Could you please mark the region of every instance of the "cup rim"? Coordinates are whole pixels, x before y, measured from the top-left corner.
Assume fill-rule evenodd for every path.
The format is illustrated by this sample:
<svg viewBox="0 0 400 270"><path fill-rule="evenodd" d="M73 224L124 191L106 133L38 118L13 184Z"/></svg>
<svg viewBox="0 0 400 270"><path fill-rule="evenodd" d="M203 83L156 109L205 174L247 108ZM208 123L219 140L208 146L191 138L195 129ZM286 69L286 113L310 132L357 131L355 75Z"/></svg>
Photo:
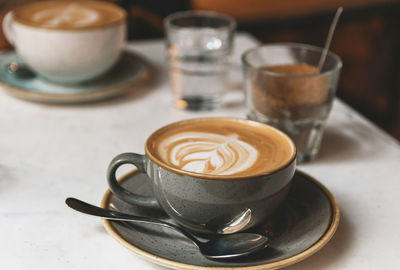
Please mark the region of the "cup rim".
<svg viewBox="0 0 400 270"><path fill-rule="evenodd" d="M170 29L171 30L177 30L186 28L188 27L182 27L174 25L171 23L173 19L183 18L191 16L206 17L218 17L227 21L228 25L227 26L213 27L212 28L216 30L223 30L227 29L231 31L235 30L237 24L235 19L231 16L227 14L217 12L213 11L197 10L189 10L185 11L182 11L173 13L165 17L163 21L164 25L166 28L166 30Z"/></svg>
<svg viewBox="0 0 400 270"><path fill-rule="evenodd" d="M265 48L278 47L298 48L302 48L311 51L316 51L321 52L325 49L320 47L308 44L300 43L286 42L281 43L270 43L257 46L249 49L244 52L241 57L243 65L251 69L257 69L261 73L276 77L299 78L308 78L321 76L330 74L336 71L340 71L342 67L342 61L340 57L336 54L329 50L328 51L327 55L335 59L336 63L334 67L330 69L324 71L320 73L310 74L287 74L274 72L263 69L258 68L253 65L248 61L247 56L251 53L257 50Z"/></svg>
<svg viewBox="0 0 400 270"><path fill-rule="evenodd" d="M284 169L289 166L296 161L297 153L297 149L295 144L293 140L287 134L280 130L272 126L262 123L251 120L232 117L202 117L200 118L193 118L170 123L161 127L152 133L147 139L145 143L145 153L148 159L155 163L160 167L167 170L181 175L185 175L205 180L245 180L251 178L255 178L263 176L271 175ZM167 164L157 157L151 153L149 145L153 136L165 129L170 128L174 126L182 125L189 122L197 122L206 121L210 119L227 121L238 122L254 125L257 126L266 127L278 133L284 137L288 142L292 146L293 150L291 157L282 165L272 170L259 173L251 174L243 176L243 175L238 176L232 175L217 175L198 173L188 171L176 168Z"/></svg>
<svg viewBox="0 0 400 270"><path fill-rule="evenodd" d="M118 18L109 22L96 25L91 25L77 28L71 27L61 27L57 28L48 26L44 26L39 24L32 23L20 18L15 15L17 11L26 7L27 6L31 6L40 4L45 3L53 3L55 1L44 1L28 3L17 7L11 11L12 17L13 22L23 25L23 26L38 29L43 29L47 31L76 31L80 32L80 31L100 29L117 25L124 23L127 17L126 11L122 8L116 5L109 2L103 2L88 0L77 1L77 0L70 1L66 0L56 1L55 3L84 3L91 3L95 2L95 3L104 7L112 8L120 13Z"/></svg>

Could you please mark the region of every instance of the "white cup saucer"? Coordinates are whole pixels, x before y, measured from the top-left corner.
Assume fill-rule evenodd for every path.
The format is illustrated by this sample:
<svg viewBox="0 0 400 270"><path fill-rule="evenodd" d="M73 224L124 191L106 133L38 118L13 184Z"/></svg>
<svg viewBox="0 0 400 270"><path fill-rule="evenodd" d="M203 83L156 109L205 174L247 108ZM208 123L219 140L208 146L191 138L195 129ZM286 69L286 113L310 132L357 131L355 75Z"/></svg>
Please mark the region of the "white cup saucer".
<svg viewBox="0 0 400 270"><path fill-rule="evenodd" d="M131 85L142 79L145 75L147 68L147 62L140 56L131 51L125 50L121 55L120 59L114 67L107 73L95 79L77 84L57 84L38 76L29 70L15 52L9 52L0 55L0 87L9 94L18 98L36 102L58 104L66 104L92 102L102 100L124 94L132 89ZM14 62L18 64L18 68L15 72L9 71L9 65Z"/></svg>

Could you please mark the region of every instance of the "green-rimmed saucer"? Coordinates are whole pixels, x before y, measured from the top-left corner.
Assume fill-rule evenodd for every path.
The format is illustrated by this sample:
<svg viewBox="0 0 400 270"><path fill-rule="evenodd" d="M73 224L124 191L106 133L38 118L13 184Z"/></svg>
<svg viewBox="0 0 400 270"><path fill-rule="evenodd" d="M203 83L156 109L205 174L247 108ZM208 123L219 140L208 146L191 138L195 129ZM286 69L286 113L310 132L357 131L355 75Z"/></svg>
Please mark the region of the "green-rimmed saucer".
<svg viewBox="0 0 400 270"><path fill-rule="evenodd" d="M105 99L123 94L131 89L131 85L141 79L146 74L147 65L146 61L138 55L129 51L124 51L119 61L111 71L95 79L77 84L65 85L57 84L42 78L29 71L15 52L4 53L0 55L0 87L13 96L30 101L61 104L91 102ZM9 71L9 65L13 62L17 63L20 68L14 72Z"/></svg>
<svg viewBox="0 0 400 270"><path fill-rule="evenodd" d="M244 257L227 260L211 260L204 257L190 241L178 233L163 227L145 224L139 225L133 223L109 221L104 221L107 231L123 245L135 253L150 261L167 267L181 269L244 269L248 270L269 269L277 269L291 265L307 258L323 247L331 238L335 232L339 223L339 209L333 195L321 184L317 180L297 170L288 198L275 216L259 230L268 234L271 238L270 246L260 252ZM146 216L152 216L172 222L162 211L156 212L131 205L121 201L108 190L104 195L101 206L105 208L115 208L123 212ZM135 171L119 180L123 186L130 190L134 191L138 194L151 196L152 192L146 176Z"/></svg>

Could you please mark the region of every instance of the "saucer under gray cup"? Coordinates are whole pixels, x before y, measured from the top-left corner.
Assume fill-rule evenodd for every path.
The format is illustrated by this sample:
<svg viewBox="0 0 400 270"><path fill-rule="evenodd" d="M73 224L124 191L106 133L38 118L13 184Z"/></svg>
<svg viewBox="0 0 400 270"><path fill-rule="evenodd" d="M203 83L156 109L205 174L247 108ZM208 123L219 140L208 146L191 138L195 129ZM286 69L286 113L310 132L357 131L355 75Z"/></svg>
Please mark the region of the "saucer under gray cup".
<svg viewBox="0 0 400 270"><path fill-rule="evenodd" d="M291 43L265 45L251 49L243 54L242 59L244 72L247 115L249 119L269 124L283 131L291 137L296 145L298 162L311 161L315 159L319 150L326 121L331 110L342 65L341 59L334 53L328 52L325 62L321 70L317 69L323 49L311 45ZM287 75L286 71L293 72ZM293 69L293 64L298 67Z"/></svg>
<svg viewBox="0 0 400 270"><path fill-rule="evenodd" d="M186 238L179 233L162 227L145 224L137 224L129 222L125 223L103 220L108 233L121 244L137 255L145 259L165 266L172 269L239 269L253 270L268 269L281 269L305 260L328 243L339 225L340 213L336 200L330 192L314 178L297 170L292 181L292 186L287 197L277 212L256 230L270 237L270 242L268 247L252 255L226 260L212 260L206 257ZM174 221L164 213L126 203L107 190L102 199L101 207L141 216L155 217L174 224ZM153 194L149 179L146 175L139 173L135 171L119 179L119 183L125 188L134 191L143 196L152 196Z"/></svg>
<svg viewBox="0 0 400 270"><path fill-rule="evenodd" d="M175 107L182 109L193 110L210 110L218 108L221 104L226 87L227 73L229 68L233 42L233 38L236 26L235 20L231 17L227 15L208 11L185 11L172 14L165 18L164 23L165 26L167 58L169 63L169 74Z"/></svg>
<svg viewBox="0 0 400 270"><path fill-rule="evenodd" d="M107 175L110 188L115 195L124 201L137 206L156 208L160 207L176 222L193 233L202 234L228 234L246 230L262 223L280 206L287 196L296 167L296 154L294 144L287 135L282 134L293 149L292 153L283 165L271 171L246 176L230 175L213 175L191 172L170 166L160 159L153 152L152 145L160 132L173 129L186 122L207 121L207 117L200 119L194 119L173 123L156 131L150 136L145 145L145 155L133 153L124 153L117 156L110 163ZM140 172L147 175L155 197L147 197L140 195L134 190L127 190L119 184L116 178L116 171L122 164L134 164ZM263 124L243 119L220 118L229 121L239 121L245 124L256 126L266 126Z"/></svg>

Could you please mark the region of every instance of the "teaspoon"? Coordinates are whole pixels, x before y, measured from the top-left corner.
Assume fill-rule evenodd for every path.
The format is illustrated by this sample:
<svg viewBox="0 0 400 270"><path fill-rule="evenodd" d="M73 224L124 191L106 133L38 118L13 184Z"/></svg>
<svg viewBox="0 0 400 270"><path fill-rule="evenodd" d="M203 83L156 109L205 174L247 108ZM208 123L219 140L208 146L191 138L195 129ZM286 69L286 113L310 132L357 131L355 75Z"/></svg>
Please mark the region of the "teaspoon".
<svg viewBox="0 0 400 270"><path fill-rule="evenodd" d="M323 67L329 50L330 44L332 40L335 29L340 16L343 11L343 7L341 5L337 10L335 14L335 16L330 26L327 38L325 44L324 48L319 61L318 68L319 72L321 73Z"/></svg>
<svg viewBox="0 0 400 270"><path fill-rule="evenodd" d="M263 235L251 233L240 233L225 235L216 235L210 240L206 242L200 241L190 233L176 225L156 219L132 215L102 208L95 206L74 198L66 198L66 204L73 209L83 213L100 217L111 220L129 221L134 222L155 224L169 228L178 231L192 241L199 249L204 256L208 258L215 259L232 258L247 255L263 249L268 245L269 239Z"/></svg>
<svg viewBox="0 0 400 270"><path fill-rule="evenodd" d="M20 64L16 62L11 62L8 66L8 71L9 73L14 75L21 79L29 79L35 77L36 75L24 65Z"/></svg>

